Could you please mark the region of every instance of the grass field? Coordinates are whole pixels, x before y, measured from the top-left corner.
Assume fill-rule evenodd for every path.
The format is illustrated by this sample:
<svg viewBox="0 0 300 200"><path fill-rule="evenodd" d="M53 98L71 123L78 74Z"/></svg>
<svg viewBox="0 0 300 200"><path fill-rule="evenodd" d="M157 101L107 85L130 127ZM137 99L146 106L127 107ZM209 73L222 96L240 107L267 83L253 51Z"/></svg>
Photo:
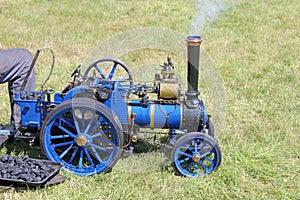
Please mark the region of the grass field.
<svg viewBox="0 0 300 200"><path fill-rule="evenodd" d="M76 177L64 171L60 172L68 178L64 183L38 190L31 189L24 192L8 192L0 193L1 199L209 199L300 199L300 50L300 4L298 0L290 0L284 1L276 0L260 1L232 0L226 11L219 14L217 21L204 28L202 35L205 39L203 46L221 77L226 96L226 116L223 128L217 135L222 152L223 160L218 171L206 177L191 179L176 176L171 168L161 169L153 165L153 170L137 173L115 169L111 173L88 177ZM59 91L65 86L70 75L65 71L71 71L88 57L104 41L122 32L143 27L154 27L178 32L187 36L195 14L195 6L193 1L170 0L156 1L152 0L94 1L65 0L61 1L50 1L34 0L18 1L0 0L0 42L4 48L15 47L28 47L34 54L37 48L49 46L56 52L56 66L48 86ZM146 65L146 63L162 63L168 54L167 50L157 50L145 49L120 56L127 64L137 70L139 65ZM23 143L11 142L3 147L0 154L22 155L27 154L36 157L41 157L39 150L31 149ZM0 85L0 123L7 124L9 120L9 103L6 85ZM214 91L207 92L207 85L213 77L205 77L207 84L200 84L204 99L213 96ZM44 77L50 66L39 64L36 70L40 82ZM186 61L176 57L176 53L170 52L183 75ZM43 62L48 63L46 58Z"/></svg>

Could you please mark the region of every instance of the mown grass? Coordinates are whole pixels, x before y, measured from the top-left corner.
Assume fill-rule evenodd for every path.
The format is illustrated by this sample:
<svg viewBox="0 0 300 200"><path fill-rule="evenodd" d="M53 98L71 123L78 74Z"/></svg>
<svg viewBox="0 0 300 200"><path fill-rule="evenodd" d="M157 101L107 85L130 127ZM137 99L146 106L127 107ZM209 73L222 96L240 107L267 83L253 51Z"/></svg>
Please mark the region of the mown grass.
<svg viewBox="0 0 300 200"><path fill-rule="evenodd" d="M219 19L204 31L203 35L206 39L203 46L211 57L221 76L226 90L226 118L224 130L217 135L222 151L223 161L219 170L209 176L195 179L189 179L175 176L171 168L149 171L142 173L131 173L116 169L110 173L89 177L77 177L65 172L61 172L68 177L65 183L38 190L29 190L23 193L9 192L0 194L3 199L211 199L300 199L300 193L300 153L299 126L300 112L300 59L299 55L300 35L300 5L297 0L281 1L277 0L263 1L248 1L240 0L240 2L219 15ZM187 34L194 15L194 2L176 1L41 1L36 0L22 2L2 1L0 6L1 42L4 47L27 47L33 52L43 46L48 46L55 50L57 62L49 86L56 90L63 88L69 76L65 71L71 70L83 61L101 42L120 32L141 27L161 27ZM166 57L165 52L147 50L123 56L129 66L139 63L156 62L161 63ZM9 104L6 85L1 85L0 123L8 123L9 115ZM15 155L28 154L37 157L41 157L37 151L20 147L18 142L8 144L0 150L2 155L8 151ZM38 66L37 71L39 77L44 75L48 67Z"/></svg>

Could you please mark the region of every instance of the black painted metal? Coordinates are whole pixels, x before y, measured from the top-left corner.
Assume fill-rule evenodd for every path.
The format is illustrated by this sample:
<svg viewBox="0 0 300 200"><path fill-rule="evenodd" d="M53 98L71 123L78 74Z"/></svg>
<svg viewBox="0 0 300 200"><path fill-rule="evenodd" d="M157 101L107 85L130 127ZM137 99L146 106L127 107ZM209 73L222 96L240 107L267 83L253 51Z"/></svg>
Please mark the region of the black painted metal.
<svg viewBox="0 0 300 200"><path fill-rule="evenodd" d="M188 53L188 75L187 79L188 83L188 93L199 93L198 90L198 79L199 69L200 51L200 47L201 43L203 40L204 39L199 36L189 36L186 38L188 49L187 47Z"/></svg>

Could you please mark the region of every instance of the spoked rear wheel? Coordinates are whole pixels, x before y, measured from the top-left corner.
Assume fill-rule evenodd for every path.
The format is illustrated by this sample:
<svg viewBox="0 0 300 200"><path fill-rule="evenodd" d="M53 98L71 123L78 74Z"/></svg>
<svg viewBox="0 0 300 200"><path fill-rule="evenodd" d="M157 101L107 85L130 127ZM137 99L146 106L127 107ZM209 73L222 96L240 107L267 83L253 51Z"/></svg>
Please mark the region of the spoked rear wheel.
<svg viewBox="0 0 300 200"><path fill-rule="evenodd" d="M77 175L85 176L108 171L114 166L120 156L121 150L120 148L123 143L122 130L121 124L116 115L107 107L103 104L92 99L86 98L75 98L64 102L57 106L49 115L44 122L41 132L40 141L42 149L49 159L64 164L64 168Z"/></svg>
<svg viewBox="0 0 300 200"><path fill-rule="evenodd" d="M182 175L188 177L196 177L209 174L216 170L219 166L221 162L221 152L217 140L209 135L203 133L197 132L191 132L193 133L188 133L179 138L176 142L172 150L171 157L172 155L172 163L178 175Z"/></svg>

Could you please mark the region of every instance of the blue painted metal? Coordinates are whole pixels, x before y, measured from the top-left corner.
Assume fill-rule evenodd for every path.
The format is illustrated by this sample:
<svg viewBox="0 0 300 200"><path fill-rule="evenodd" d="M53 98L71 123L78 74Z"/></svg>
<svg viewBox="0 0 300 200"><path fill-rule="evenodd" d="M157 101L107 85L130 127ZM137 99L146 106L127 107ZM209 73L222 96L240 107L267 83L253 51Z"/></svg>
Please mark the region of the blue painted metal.
<svg viewBox="0 0 300 200"><path fill-rule="evenodd" d="M21 118L22 118L21 122L21 126L30 127L41 127L42 123L42 121L41 119L43 115L43 111L45 110L45 103L44 97L41 92L37 94L41 97L39 99L27 100L22 100L21 98L21 94L23 93L19 93L16 97L16 98L15 102L20 106L21 112ZM27 91L30 92L35 92L33 91Z"/></svg>
<svg viewBox="0 0 300 200"><path fill-rule="evenodd" d="M207 114L206 107L203 101L201 101L201 106L203 109L203 123L204 125L207 124L208 115ZM203 132L204 130L204 129L207 127L203 126Z"/></svg>
<svg viewBox="0 0 300 200"><path fill-rule="evenodd" d="M174 148L172 153L174 158L173 163L177 171L181 175L189 177L197 177L210 174L218 168L221 162L221 153L218 145L216 140L212 137L208 135L201 133L191 133L185 135L180 138Z"/></svg>
<svg viewBox="0 0 300 200"><path fill-rule="evenodd" d="M77 175L87 175L108 171L116 161L120 148L133 150L135 141L129 138L128 145L124 144L125 136L131 135L134 128L169 129L170 142L173 146L173 163L178 172L182 175L192 177L209 174L219 166L221 157L219 148L216 141L211 137L202 136L206 129L213 128L208 126L209 120L204 102L198 98L199 92L197 88L198 80L194 82L185 95L181 95L178 79L174 75L174 67L169 57L161 73L164 78L156 77L153 86L138 84L133 84L132 73L125 63L116 59L104 58L94 62L82 76L78 67L73 74L77 74L71 87L64 92L54 94L53 101L48 91L21 91L14 100L21 107L21 127L41 130L40 136L43 149L49 159L63 163L65 168ZM101 62L112 61L114 64L107 75L101 68ZM115 77L119 64L127 73L129 78ZM205 143L212 149L208 152L202 153L203 147L197 146ZM197 68L197 58L189 65L190 69ZM157 99L149 99L147 93L157 93ZM24 98L24 93L35 93L34 98ZM200 44L197 38L190 38L188 42ZM176 130L186 133L178 139L176 135ZM99 127L106 127L104 131L98 131ZM99 74L90 76L92 70ZM81 113L81 118L76 118L77 112ZM189 49L193 51L195 46L191 45ZM85 112L94 113L90 116L85 114ZM107 148L106 144L111 144L112 148ZM198 132L190 136L190 132ZM77 78L81 79L76 85ZM198 76L193 76L196 80ZM126 81L130 83L126 85Z"/></svg>
<svg viewBox="0 0 300 200"><path fill-rule="evenodd" d="M94 106L93 100L85 99L87 101L82 101L83 97L82 99L69 100L59 106L61 109L54 111L54 114L50 115L46 122L47 124L42 131L42 141L45 152L49 159L64 164L64 168L77 175L85 176L97 173L100 173L109 169L118 157L120 145L121 147L120 141L119 128L107 114L107 112L110 112L108 108L104 107ZM73 105L71 106L64 106L66 105ZM92 115L85 115L88 113Z"/></svg>
<svg viewBox="0 0 300 200"><path fill-rule="evenodd" d="M100 157L97 151L107 151L102 146L91 143L96 136L89 135L90 131L88 127L79 130L77 123L83 123L84 123L84 118L79 122L73 120L69 121L64 116L64 114L70 112L75 115L72 106L60 110L45 123L45 132L43 136L44 150L50 160L63 163L66 169L77 175L88 175L96 173L100 173L107 170L113 160L120 145L116 139L119 137L115 130L110 131L114 134L114 141L107 141L115 145L116 149L104 160ZM158 100L151 100L144 102L140 99L126 99L124 96L128 90L123 88L122 84L118 82L114 82L111 91L111 95L106 101L102 102L107 108L114 112L124 127L130 124L130 117L134 112L135 116L134 122L136 126L147 128L159 128L172 129L174 133L172 139L176 136L175 131L180 130L182 121L182 112L185 112L183 106L183 102L166 103ZM54 101L48 102L43 92L38 92L39 99L31 100L24 100L20 99L20 94L16 97L16 102L20 105L22 113L22 120L21 125L24 127L35 127L40 129L50 112L46 109L48 105L53 105L57 106L67 101L71 101L75 97L85 95L89 95L93 96L96 88L108 83L94 82L95 87L84 85L75 87L65 94L59 93L54 94ZM200 173L189 174L185 168L181 167L181 161L178 157L181 151L181 146L176 150L175 164L181 173L187 176L198 176ZM79 136L84 136L89 142L83 146L77 145L76 140ZM205 125L207 116L204 103L200 101L203 112L203 122ZM214 167L207 167L200 165L196 165L204 168L204 175L212 172ZM53 135L52 129L56 128L63 132L58 135ZM111 123L106 117L101 117L102 123L107 124ZM70 127L77 131L68 131ZM62 124L67 124L69 128L63 126ZM62 140L57 144L54 142ZM177 141L174 140L172 145ZM95 157L98 162L93 159ZM206 128L203 125L203 130ZM104 141L102 137L100 140ZM101 115L101 113L96 114Z"/></svg>
<svg viewBox="0 0 300 200"><path fill-rule="evenodd" d="M181 106L178 104L163 104L156 101L149 101L146 106L141 106L139 100L132 100L131 102L130 100L131 113L129 114L135 113L136 115L134 123L142 127L155 128L164 128L179 129L180 125L181 111L180 112Z"/></svg>
<svg viewBox="0 0 300 200"><path fill-rule="evenodd" d="M54 105L58 105L61 101L56 101L48 102L45 98L45 93L41 91L42 92L28 91L22 91L16 96L15 103L16 103L20 106L21 112L21 126L25 127L29 127L40 128L42 125L43 121L47 116L49 112L47 111L47 107L51 105L56 106ZM31 99L22 99L23 97L21 96L25 93L26 94L34 94L34 97Z"/></svg>

